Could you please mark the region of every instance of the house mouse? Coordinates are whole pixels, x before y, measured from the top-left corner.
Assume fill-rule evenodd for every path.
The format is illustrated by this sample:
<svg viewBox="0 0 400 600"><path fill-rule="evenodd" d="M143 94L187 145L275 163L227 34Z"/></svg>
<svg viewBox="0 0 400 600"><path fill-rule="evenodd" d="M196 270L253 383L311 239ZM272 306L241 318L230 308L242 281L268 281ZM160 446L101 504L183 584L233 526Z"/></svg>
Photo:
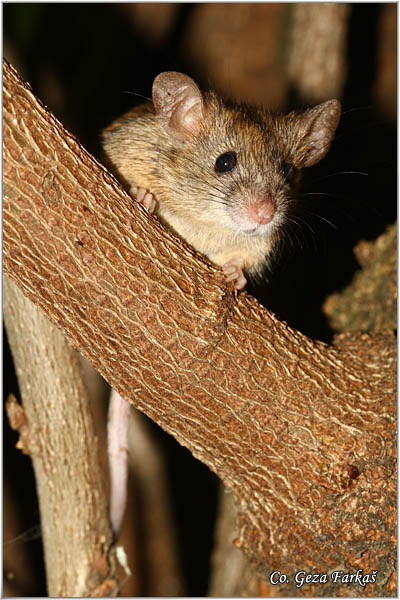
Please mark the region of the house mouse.
<svg viewBox="0 0 400 600"><path fill-rule="evenodd" d="M340 118L341 107L338 100L333 99L301 112L291 112L286 115L274 115L268 110L223 100L213 91L203 92L189 76L176 72L163 72L154 79L152 90L152 102L133 108L102 131L102 144L106 163L132 196L172 230L223 270L226 281L232 281L237 291L246 285L246 277L259 276L270 263L294 210L301 169L315 165L327 154ZM122 399L113 393L116 410L111 415L125 414ZM120 501L114 517L114 532L122 520ZM114 424L109 420L109 431L120 431L118 424Z"/></svg>

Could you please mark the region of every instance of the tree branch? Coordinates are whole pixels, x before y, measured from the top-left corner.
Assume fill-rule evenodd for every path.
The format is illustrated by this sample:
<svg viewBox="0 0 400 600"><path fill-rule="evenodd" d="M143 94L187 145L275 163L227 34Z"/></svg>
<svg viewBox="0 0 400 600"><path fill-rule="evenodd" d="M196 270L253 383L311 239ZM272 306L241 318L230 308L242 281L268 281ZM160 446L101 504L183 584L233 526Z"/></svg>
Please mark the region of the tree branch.
<svg viewBox="0 0 400 600"><path fill-rule="evenodd" d="M318 566L319 571L348 568L385 571L374 587L375 593L393 591L396 523L395 372L396 346L392 336L357 336L335 348L311 340L282 323L244 292L236 299L226 287L220 270L203 260L130 199L108 173L72 138L18 77L14 70L4 65L4 269L22 289L62 330L119 393L171 434L217 474L232 491L239 506L237 543L261 569L310 570Z"/></svg>
<svg viewBox="0 0 400 600"><path fill-rule="evenodd" d="M98 595L115 595L119 585L116 573L116 562L112 552L112 537L109 522L107 500L99 462L97 440L94 432L88 397L81 377L78 354L66 342L59 330L27 299L8 277L3 278L5 324L17 371L23 403L23 413L15 398L8 401L8 411L11 423L20 431L20 447L31 456L34 468L40 508L48 590L50 597L76 597Z"/></svg>

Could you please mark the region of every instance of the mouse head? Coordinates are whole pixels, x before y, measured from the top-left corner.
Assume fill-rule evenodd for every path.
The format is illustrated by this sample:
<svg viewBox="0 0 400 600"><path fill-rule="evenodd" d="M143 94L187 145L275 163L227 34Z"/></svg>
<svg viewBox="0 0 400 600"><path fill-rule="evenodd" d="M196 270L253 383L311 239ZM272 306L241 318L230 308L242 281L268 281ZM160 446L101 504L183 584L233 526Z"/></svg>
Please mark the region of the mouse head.
<svg viewBox="0 0 400 600"><path fill-rule="evenodd" d="M197 134L207 113L208 108L205 96L196 83L188 76L182 73L170 71L159 74L154 81L152 91L153 102L158 119L166 131L175 138L183 141ZM340 118L341 109L339 100L333 99L320 104L297 115L296 124L297 129L296 136L299 149L302 155L299 166L301 168L315 165L327 154Z"/></svg>
<svg viewBox="0 0 400 600"><path fill-rule="evenodd" d="M285 223L287 215L294 205L294 191L300 176L300 169L314 165L324 157L328 151L340 116L340 103L336 100L331 100L301 113L294 112L284 116L274 116L265 110L223 102L214 92L203 92L189 76L176 72L165 72L157 76L153 84L153 103L157 119L173 145L173 176L176 187L185 189L185 178L189 171L191 176L190 189L191 193L179 207L180 213L193 207L197 214L201 209L211 222L218 222L235 231L248 235L272 235ZM178 160L182 160L180 169Z"/></svg>

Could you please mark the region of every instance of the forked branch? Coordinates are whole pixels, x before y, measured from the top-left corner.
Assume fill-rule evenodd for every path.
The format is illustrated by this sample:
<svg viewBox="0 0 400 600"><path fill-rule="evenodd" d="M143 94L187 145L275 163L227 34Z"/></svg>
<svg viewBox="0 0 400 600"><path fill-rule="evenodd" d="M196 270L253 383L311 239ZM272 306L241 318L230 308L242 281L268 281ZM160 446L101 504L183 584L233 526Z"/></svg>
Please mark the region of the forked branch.
<svg viewBox="0 0 400 600"><path fill-rule="evenodd" d="M374 594L389 593L393 590L396 521L395 374L396 345L391 335L346 337L335 347L312 341L278 320L244 292L237 299L225 285L220 270L208 264L129 198L114 180L76 141L35 97L11 67L4 65L4 270L12 279L63 331L71 343L81 351L117 391L174 436L183 445L218 474L232 492L239 506L238 543L260 569L311 570L317 565L320 572L343 568L379 571Z"/></svg>

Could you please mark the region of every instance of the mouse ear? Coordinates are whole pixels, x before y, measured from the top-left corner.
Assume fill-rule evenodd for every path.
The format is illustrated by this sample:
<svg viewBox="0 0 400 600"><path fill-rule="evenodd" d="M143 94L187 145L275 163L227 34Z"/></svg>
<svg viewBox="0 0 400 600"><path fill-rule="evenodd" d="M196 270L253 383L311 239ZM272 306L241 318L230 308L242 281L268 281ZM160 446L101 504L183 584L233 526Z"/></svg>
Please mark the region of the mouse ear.
<svg viewBox="0 0 400 600"><path fill-rule="evenodd" d="M153 82L152 93L153 102L158 119L165 129L173 135L182 140L197 133L204 114L205 107L202 92L195 82L188 76L184 74L170 71L162 73L157 76Z"/></svg>
<svg viewBox="0 0 400 600"><path fill-rule="evenodd" d="M341 110L341 103L337 100L333 99L318 105L313 108L306 111L301 115L301 124L305 131L305 140L309 149L306 155L302 167L308 167L314 165L322 159L327 154L340 118Z"/></svg>

